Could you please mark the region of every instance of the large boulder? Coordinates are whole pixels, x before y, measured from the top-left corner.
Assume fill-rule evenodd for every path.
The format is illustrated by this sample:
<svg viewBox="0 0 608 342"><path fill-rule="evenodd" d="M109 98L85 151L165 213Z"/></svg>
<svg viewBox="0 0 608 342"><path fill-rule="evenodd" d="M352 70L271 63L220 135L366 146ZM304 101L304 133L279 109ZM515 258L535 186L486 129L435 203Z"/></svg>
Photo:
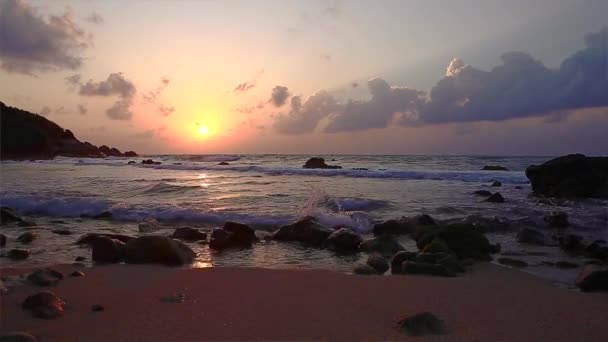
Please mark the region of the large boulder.
<svg viewBox="0 0 608 342"><path fill-rule="evenodd" d="M156 235L145 235L134 239L125 244L124 249L124 259L126 263L145 264L150 263L157 264L178 265L189 264L194 261L196 254L190 247L179 241L168 237Z"/></svg>
<svg viewBox="0 0 608 342"><path fill-rule="evenodd" d="M136 152L132 151L127 151L125 152L124 153L124 157L136 157L138 156Z"/></svg>
<svg viewBox="0 0 608 342"><path fill-rule="evenodd" d="M322 225L313 216L307 216L293 223L281 227L272 234L271 238L280 241L290 241L319 246L323 245L327 239L334 231Z"/></svg>
<svg viewBox="0 0 608 342"><path fill-rule="evenodd" d="M123 260L124 254L125 244L118 240L112 239L108 237L98 237L92 245L92 260L98 263L117 263Z"/></svg>
<svg viewBox="0 0 608 342"><path fill-rule="evenodd" d="M545 235L541 232L537 230L530 228L522 228L518 233L516 237L516 241L520 243L530 244L537 245L546 245L547 243Z"/></svg>
<svg viewBox="0 0 608 342"><path fill-rule="evenodd" d="M392 236L388 235L382 235L377 237L363 241L360 246L361 250L368 253L378 253L386 257L391 257L398 252L405 250L405 248L395 240Z"/></svg>
<svg viewBox="0 0 608 342"><path fill-rule="evenodd" d="M496 247L491 244L485 236L482 228L469 224L450 224L441 227L424 235L418 237L417 244L422 251L429 252L451 252L457 257L461 259L471 258L477 260L491 260L490 254L496 253ZM429 244L437 246L430 250L425 249Z"/></svg>
<svg viewBox="0 0 608 342"><path fill-rule="evenodd" d="M8 251L5 255L8 258L12 260L22 260L26 259L30 256L31 252L27 249L22 249L16 248Z"/></svg>
<svg viewBox="0 0 608 342"><path fill-rule="evenodd" d="M180 227L176 228L172 235L173 238L181 240L190 241L196 241L203 240L207 239L207 234L198 230L198 229L190 227Z"/></svg>
<svg viewBox="0 0 608 342"><path fill-rule="evenodd" d="M381 255L376 253L369 255L366 263L370 266L375 269L378 274L383 274L389 269L389 265L388 260Z"/></svg>
<svg viewBox="0 0 608 342"><path fill-rule="evenodd" d="M136 238L134 237L121 234L117 234L95 233L87 233L79 238L76 242L76 244L83 245L89 245L91 248L97 240L101 238L108 238L120 241L121 242L126 243Z"/></svg>
<svg viewBox="0 0 608 342"><path fill-rule="evenodd" d="M22 308L25 310L31 311L34 317L45 319L52 319L57 318L63 315L64 309L66 303L52 292L48 291L44 291L27 297L22 304Z"/></svg>
<svg viewBox="0 0 608 342"><path fill-rule="evenodd" d="M495 193L485 200L486 202L497 203L504 203L505 201L504 197L498 192Z"/></svg>
<svg viewBox="0 0 608 342"><path fill-rule="evenodd" d="M238 244L246 246L251 246L255 242L259 241L259 239L256 235L254 229L249 226L245 224L234 222L228 221L223 225L222 229L230 233L231 233L231 240Z"/></svg>
<svg viewBox="0 0 608 342"><path fill-rule="evenodd" d="M420 226L435 226L436 224L435 220L430 216L426 214L423 214L412 217L403 217L400 219L394 220L396 219L389 220L375 225L373 229L374 236L375 235L391 234L398 235L410 234L413 232Z"/></svg>
<svg viewBox="0 0 608 342"><path fill-rule="evenodd" d="M608 157L587 157L581 154L571 154L550 160L541 165L532 165L526 169L526 176L530 179L533 191L540 195L559 197L585 197L608 198Z"/></svg>
<svg viewBox="0 0 608 342"><path fill-rule="evenodd" d="M413 252L405 251L401 251L396 253L391 257L390 264L391 273L394 274L401 274L401 270L403 262L408 261L414 259L417 255L417 253Z"/></svg>
<svg viewBox="0 0 608 342"><path fill-rule="evenodd" d="M306 162L303 166L303 168L316 169L339 169L343 168L341 166L331 165L327 165L325 162L324 158L314 157L306 161Z"/></svg>
<svg viewBox="0 0 608 342"><path fill-rule="evenodd" d="M326 244L327 248L336 252L343 253L355 253L359 251L359 245L361 244L362 240L361 236L347 228L342 228L332 233L327 239Z"/></svg>

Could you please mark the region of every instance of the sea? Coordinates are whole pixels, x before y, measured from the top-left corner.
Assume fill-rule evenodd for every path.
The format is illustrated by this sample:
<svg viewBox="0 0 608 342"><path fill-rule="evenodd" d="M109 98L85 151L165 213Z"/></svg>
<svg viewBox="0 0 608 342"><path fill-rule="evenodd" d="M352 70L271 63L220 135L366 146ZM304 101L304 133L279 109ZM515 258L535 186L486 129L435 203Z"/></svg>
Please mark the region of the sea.
<svg viewBox="0 0 608 342"><path fill-rule="evenodd" d="M569 255L554 246L531 246L517 243L515 237L521 226L535 226L550 236L556 232L544 223L543 216L554 211L567 212L570 222L569 231L590 240L601 239L608 240L608 201L595 199L554 201L540 198L533 194L524 170L530 165L543 163L553 157L366 155L322 155L329 165L340 165L343 169L305 169L301 167L311 155L149 155L136 158L83 159L59 157L52 160L22 161L3 161L0 165L0 205L12 208L38 224L29 228L5 226L0 229L8 238L8 246L32 249L32 256L22 262L0 257L1 266L29 267L73 262L76 256L90 257L90 249L73 244L80 235L92 232L109 232L138 236L138 223L152 218L164 225L158 234L170 234L176 227L189 226L209 230L229 220L249 224L262 236L282 225L307 215L313 215L328 227L345 226L369 238L374 224L389 219L426 213L437 220L455 221L477 218L505 224L487 233L490 242L501 243L503 253L528 262L529 266L522 270L566 286L573 283L580 268L559 269L546 262L569 261L583 266L586 259ZM217 267L226 266L280 268L316 268L350 272L357 262L364 262L366 255L337 255L327 250L311 248L299 245L262 240L251 249L214 252L205 244L194 243L188 244L198 253L197 260L191 267ZM506 203L490 203L472 193L477 190L501 192ZM30 244L23 245L15 241L16 236L31 228L40 236ZM407 250L416 250L415 244L408 236L398 238ZM509 171L482 171L485 165L505 166ZM110 211L112 219L95 219L91 217ZM161 165L142 165L141 159L160 161ZM57 229L70 230L72 235L58 235L51 232ZM503 184L499 187L490 186L495 180Z"/></svg>

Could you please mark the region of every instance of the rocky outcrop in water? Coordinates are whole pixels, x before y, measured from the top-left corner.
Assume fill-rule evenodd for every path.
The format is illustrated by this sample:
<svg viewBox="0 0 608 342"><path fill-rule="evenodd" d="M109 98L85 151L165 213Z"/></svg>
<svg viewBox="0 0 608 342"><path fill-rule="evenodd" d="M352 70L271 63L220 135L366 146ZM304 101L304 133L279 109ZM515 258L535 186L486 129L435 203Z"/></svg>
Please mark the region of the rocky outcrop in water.
<svg viewBox="0 0 608 342"><path fill-rule="evenodd" d="M259 239L256 235L254 229L247 225L235 222L226 222L222 228L217 228L212 230L209 244L210 248L217 250L221 250L229 248L248 248L252 247L254 243L259 241Z"/></svg>
<svg viewBox="0 0 608 342"><path fill-rule="evenodd" d="M362 239L360 235L354 232L347 228L342 228L332 233L327 239L326 244L327 248L336 252L343 253L354 253L358 252Z"/></svg>
<svg viewBox="0 0 608 342"><path fill-rule="evenodd" d="M608 198L608 157L587 157L581 154L571 154L550 160L541 165L535 165L529 166L526 170L526 176L530 179L533 191L537 194L546 196L557 197L585 197Z"/></svg>
<svg viewBox="0 0 608 342"><path fill-rule="evenodd" d="M324 158L314 157L306 161L306 162L303 166L303 168L314 169L342 169L342 167L341 166L333 165L327 165L325 162Z"/></svg>
<svg viewBox="0 0 608 342"><path fill-rule="evenodd" d="M307 216L295 222L281 227L272 234L271 238L280 241L287 241L298 242L311 245L322 246L328 238L334 231L324 226L317 221L317 219L311 216Z"/></svg>
<svg viewBox="0 0 608 342"><path fill-rule="evenodd" d="M486 165L480 170L487 171L507 171L509 170L505 167L497 165Z"/></svg>
<svg viewBox="0 0 608 342"><path fill-rule="evenodd" d="M99 148L88 142L80 142L71 131L63 128L42 116L12 107L7 106L0 101L0 159L51 159L57 156L98 158L108 156L125 156L115 148Z"/></svg>
<svg viewBox="0 0 608 342"><path fill-rule="evenodd" d="M388 220L384 222L374 225L373 230L375 236L388 234L393 235L404 235L409 234L416 230L419 226L435 226L436 224L435 220L431 216L424 214L412 217L404 217L397 219Z"/></svg>
<svg viewBox="0 0 608 342"><path fill-rule="evenodd" d="M198 229L190 227L180 227L175 229L174 233L172 235L173 238L181 240L190 241L196 241L203 240L207 239L207 234L198 230Z"/></svg>

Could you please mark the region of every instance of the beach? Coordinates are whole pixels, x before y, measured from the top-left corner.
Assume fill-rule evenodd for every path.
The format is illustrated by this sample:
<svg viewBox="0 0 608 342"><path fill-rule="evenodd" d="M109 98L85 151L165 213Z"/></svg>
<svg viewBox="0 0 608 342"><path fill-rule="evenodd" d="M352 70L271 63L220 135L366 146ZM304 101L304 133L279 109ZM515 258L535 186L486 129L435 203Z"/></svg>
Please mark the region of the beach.
<svg viewBox="0 0 608 342"><path fill-rule="evenodd" d="M20 307L24 298L43 289L29 285L22 285L11 289L9 294L1 297L0 331L28 331L42 341L74 340L101 341L200 340L406 340L410 337L398 331L397 322L407 316L426 311L432 312L446 323L448 335L426 336L416 340L457 341L604 341L608 339L607 323L608 297L606 293L583 293L554 286L549 282L519 271L484 263L475 265L473 270L458 278L445 278L422 276L359 276L323 270L276 270L256 268L221 268L189 269L142 265L114 265L89 268L67 265L53 267L66 275L77 268L86 274L82 277L67 277L50 290L67 302L64 315L54 320L36 319ZM14 276L29 271L24 269L7 268L2 270L2 276ZM183 302L167 301L166 296L185 294ZM103 305L104 311L90 312L93 304Z"/></svg>

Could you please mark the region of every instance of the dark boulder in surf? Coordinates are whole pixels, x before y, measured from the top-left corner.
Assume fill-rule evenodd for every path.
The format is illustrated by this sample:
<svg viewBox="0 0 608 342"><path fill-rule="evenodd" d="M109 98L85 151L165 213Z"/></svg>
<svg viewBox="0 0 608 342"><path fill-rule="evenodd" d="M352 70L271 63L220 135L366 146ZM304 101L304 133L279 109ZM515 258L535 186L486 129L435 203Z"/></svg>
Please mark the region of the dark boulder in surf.
<svg viewBox="0 0 608 342"><path fill-rule="evenodd" d="M136 238L135 237L119 234L94 233L87 233L79 238L75 243L80 245L84 244L88 245L92 247L96 240L100 239L100 238L104 237L117 240L121 242L126 243Z"/></svg>
<svg viewBox="0 0 608 342"><path fill-rule="evenodd" d="M558 228L565 228L569 226L568 216L567 213L560 211L555 211L545 215L544 220L547 224L549 227Z"/></svg>
<svg viewBox="0 0 608 342"><path fill-rule="evenodd" d="M124 249L124 259L126 263L143 264L154 264L179 265L189 264L194 261L196 254L191 248L178 240L163 236L155 235L145 235L134 239L125 244Z"/></svg>
<svg viewBox="0 0 608 342"><path fill-rule="evenodd" d="M505 201L504 197L498 192L496 192L487 199L485 200L486 202L497 203L504 203Z"/></svg>
<svg viewBox="0 0 608 342"><path fill-rule="evenodd" d="M138 157L138 154L136 152L132 151L127 151L125 152L124 153L124 157Z"/></svg>
<svg viewBox="0 0 608 342"><path fill-rule="evenodd" d="M322 246L330 235L335 231L328 228L319 223L315 217L307 216L295 222L281 227L272 234L272 239L280 241L287 241L298 242L311 245Z"/></svg>
<svg viewBox="0 0 608 342"><path fill-rule="evenodd" d="M395 240L392 236L388 235L380 235L380 236L370 239L363 241L360 246L360 249L368 253L378 253L386 257L390 257L399 252L405 250L405 248Z"/></svg>
<svg viewBox="0 0 608 342"><path fill-rule="evenodd" d="M223 162L225 161L219 163L217 164L223 166L230 165L228 162Z"/></svg>
<svg viewBox="0 0 608 342"><path fill-rule="evenodd" d="M17 222L21 222L23 220L16 213L13 209L5 207L1 207L3 208L0 208L0 224L4 224Z"/></svg>
<svg viewBox="0 0 608 342"><path fill-rule="evenodd" d="M516 237L516 241L520 243L536 245L540 245L542 246L547 244L545 235L541 232L537 230L530 228L522 228L518 233Z"/></svg>
<svg viewBox="0 0 608 342"><path fill-rule="evenodd" d="M375 253L370 255L369 255L366 263L370 266L375 269L378 274L383 274L390 269L388 260L381 255L382 254Z"/></svg>
<svg viewBox="0 0 608 342"><path fill-rule="evenodd" d="M254 243L259 241L259 239L252 228L247 225L235 222L226 222L222 228L217 228L212 230L209 242L210 249L221 250L228 248L248 248L252 247Z"/></svg>
<svg viewBox="0 0 608 342"><path fill-rule="evenodd" d="M429 253L441 252L450 253L461 259L470 259L486 261L491 260L490 254L495 253L497 248L491 244L483 233L483 229L477 226L469 224L449 224L432 229L428 229L415 236L417 242L417 246L423 251Z"/></svg>
<svg viewBox="0 0 608 342"><path fill-rule="evenodd" d="M313 157L306 161L306 162L303 166L303 168L316 169L339 169L343 168L341 166L333 165L327 165L325 162L324 158L314 157Z"/></svg>
<svg viewBox="0 0 608 342"><path fill-rule="evenodd" d="M360 235L354 232L347 228L341 228L334 232L327 238L326 243L327 248L336 252L343 253L354 253L358 252L362 239Z"/></svg>
<svg viewBox="0 0 608 342"><path fill-rule="evenodd" d="M155 161L151 159L144 159L146 160L142 160L141 164L146 165L160 165L163 163L156 161Z"/></svg>
<svg viewBox="0 0 608 342"><path fill-rule="evenodd" d="M92 261L99 263L117 263L122 261L124 257L125 244L118 240L113 239L106 237L100 237L96 239L92 245Z"/></svg>
<svg viewBox="0 0 608 342"><path fill-rule="evenodd" d="M17 241L23 244L29 244L38 237L38 234L31 232L25 232L17 237Z"/></svg>
<svg viewBox="0 0 608 342"><path fill-rule="evenodd" d="M581 154L571 154L550 160L541 165L535 165L529 166L526 170L526 176L530 179L533 191L537 194L546 196L557 197L582 197L608 198L608 157L587 157Z"/></svg>
<svg viewBox="0 0 608 342"><path fill-rule="evenodd" d="M399 219L394 219L390 220L374 225L373 232L375 236L387 234L398 235L404 235L413 233L418 227L431 226L436 226L436 223L432 217L426 214L409 217L403 217Z"/></svg>
<svg viewBox="0 0 608 342"><path fill-rule="evenodd" d="M589 292L608 291L608 270L594 271L590 265L585 267L585 268L578 277L576 281L576 285L584 292Z"/></svg>
<svg viewBox="0 0 608 342"><path fill-rule="evenodd" d="M417 253L413 252L405 251L401 251L394 254L391 259L390 262L391 273L394 274L401 274L401 265L406 261L414 259L417 255Z"/></svg>
<svg viewBox="0 0 608 342"><path fill-rule="evenodd" d="M207 239L207 234L198 230L198 229L190 227L180 227L176 228L172 235L173 238L181 240L190 241L196 241L203 240Z"/></svg>
<svg viewBox="0 0 608 342"><path fill-rule="evenodd" d="M66 302L50 291L44 291L27 297L22 304L23 309L31 312L36 318L49 319L57 318L63 315Z"/></svg>
<svg viewBox="0 0 608 342"><path fill-rule="evenodd" d="M5 256L10 259L13 260L22 260L27 259L30 255L31 254L30 250L26 249L21 249L15 248L17 249L12 249L7 252L6 252Z"/></svg>
<svg viewBox="0 0 608 342"><path fill-rule="evenodd" d="M505 167L497 165L486 165L480 170L489 171L507 171L509 170Z"/></svg>

